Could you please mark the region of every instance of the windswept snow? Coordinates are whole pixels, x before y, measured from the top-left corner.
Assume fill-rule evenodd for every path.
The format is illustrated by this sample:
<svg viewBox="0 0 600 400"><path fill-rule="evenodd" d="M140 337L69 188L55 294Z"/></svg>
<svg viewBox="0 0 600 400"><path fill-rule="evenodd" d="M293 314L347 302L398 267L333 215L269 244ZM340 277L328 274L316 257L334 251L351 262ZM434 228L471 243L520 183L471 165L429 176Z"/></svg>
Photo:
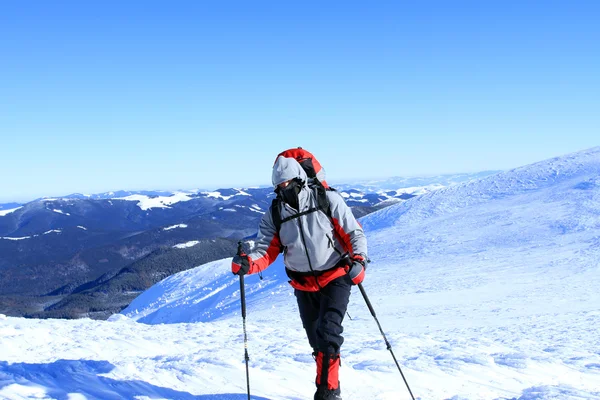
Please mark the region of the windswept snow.
<svg viewBox="0 0 600 400"><path fill-rule="evenodd" d="M175 248L182 249L192 247L200 243L200 242L196 240L194 241L188 241L188 242L175 245L172 247Z"/></svg>
<svg viewBox="0 0 600 400"><path fill-rule="evenodd" d="M188 194L184 193L175 193L171 196L163 196L151 197L144 195L133 195L116 199L120 200L133 201L138 201L137 206L144 210L148 210L154 208L170 208L169 206L179 202L188 201L192 199Z"/></svg>
<svg viewBox="0 0 600 400"><path fill-rule="evenodd" d="M477 181L442 189L375 212L362 219L369 242L370 263L364 287L415 397L422 399L494 399L499 400L600 399L600 196L600 147L510 171ZM119 316L109 322L6 319L0 321L0 398L111 398L246 399L246 389L239 278L230 273L230 258L172 275L143 293ZM260 276L246 277L247 324L251 387L254 399L308 399L314 392L314 362L297 313L294 296L280 259ZM345 326L340 381L345 400L390 400L410 398L376 324L357 288L353 290Z"/></svg>
<svg viewBox="0 0 600 400"><path fill-rule="evenodd" d="M134 323L126 318L115 318L111 321L73 320L36 320L10 317L0 321L0 399L120 400L125 399L228 400L246 400L244 370L236 346L231 346L231 341L240 341L235 333L237 323L233 321L217 324L189 324L154 326ZM275 398L300 398L298 389L286 387L290 380L283 377L270 380L274 387L270 388L268 397L258 396L258 391L266 391L258 381L253 384L253 400L269 400ZM252 327L250 333L257 332Z"/></svg>
<svg viewBox="0 0 600 400"><path fill-rule="evenodd" d="M22 207L23 206L15 208L6 210L0 210L0 217L5 216L14 212L22 208Z"/></svg>
<svg viewBox="0 0 600 400"><path fill-rule="evenodd" d="M186 228L189 226L186 224L176 224L178 225L174 225L167 227L163 228L164 231L167 231L179 228Z"/></svg>

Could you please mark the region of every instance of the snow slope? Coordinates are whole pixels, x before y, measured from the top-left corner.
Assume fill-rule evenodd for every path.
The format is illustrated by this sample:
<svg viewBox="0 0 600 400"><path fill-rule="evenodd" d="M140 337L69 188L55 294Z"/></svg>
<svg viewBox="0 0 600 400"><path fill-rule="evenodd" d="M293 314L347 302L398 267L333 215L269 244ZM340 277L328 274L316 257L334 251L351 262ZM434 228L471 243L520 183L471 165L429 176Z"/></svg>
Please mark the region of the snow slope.
<svg viewBox="0 0 600 400"><path fill-rule="evenodd" d="M22 206L14 208L10 209L8 209L4 210L0 209L0 216L5 216L14 212L22 208Z"/></svg>
<svg viewBox="0 0 600 400"><path fill-rule="evenodd" d="M424 399L600 399L600 147L432 192L362 218L369 242L370 265L364 286L415 396ZM210 263L169 277L144 293L111 322L79 321L40 321L11 318L0 319L0 398L127 398L244 399L246 389L238 280L229 273L230 259ZM279 260L262 275L246 277L251 388L255 399L307 399L313 396L314 363L298 317L293 294ZM340 378L345 400L385 400L410 398L376 325L358 291L354 289L346 321Z"/></svg>

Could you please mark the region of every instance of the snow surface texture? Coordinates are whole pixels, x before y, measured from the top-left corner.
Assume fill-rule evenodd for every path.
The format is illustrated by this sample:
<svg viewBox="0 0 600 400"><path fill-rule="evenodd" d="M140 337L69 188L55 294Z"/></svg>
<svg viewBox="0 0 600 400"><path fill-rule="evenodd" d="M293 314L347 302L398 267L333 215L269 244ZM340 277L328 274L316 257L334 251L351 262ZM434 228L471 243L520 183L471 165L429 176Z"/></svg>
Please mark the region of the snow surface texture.
<svg viewBox="0 0 600 400"><path fill-rule="evenodd" d="M364 286L415 396L422 399L600 399L600 148L595 148L423 195L362 218L369 242L370 264ZM67 321L0 318L0 398L115 399L119 398L246 399L246 389L242 324L239 303L239 281L229 273L230 258L173 275L144 292L120 315L107 322L85 320ZM314 391L314 363L280 259L264 273L264 279L250 275L246 280L251 387L254 399L309 399ZM399 373L358 290L354 289L345 326L340 377L345 400L385 400L410 398Z"/></svg>

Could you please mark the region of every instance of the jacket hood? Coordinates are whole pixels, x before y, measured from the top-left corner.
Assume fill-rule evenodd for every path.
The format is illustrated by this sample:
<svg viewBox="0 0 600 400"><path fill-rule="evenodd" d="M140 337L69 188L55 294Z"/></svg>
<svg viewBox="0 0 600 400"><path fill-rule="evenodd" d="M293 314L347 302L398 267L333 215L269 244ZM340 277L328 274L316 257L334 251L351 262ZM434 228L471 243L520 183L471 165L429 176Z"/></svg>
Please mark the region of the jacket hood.
<svg viewBox="0 0 600 400"><path fill-rule="evenodd" d="M308 177L307 177L306 173L302 167L294 158L290 158L282 156L279 156L275 162L274 167L273 165L272 180L273 186L276 188L279 184L292 179L297 178L301 179L304 182L306 182Z"/></svg>

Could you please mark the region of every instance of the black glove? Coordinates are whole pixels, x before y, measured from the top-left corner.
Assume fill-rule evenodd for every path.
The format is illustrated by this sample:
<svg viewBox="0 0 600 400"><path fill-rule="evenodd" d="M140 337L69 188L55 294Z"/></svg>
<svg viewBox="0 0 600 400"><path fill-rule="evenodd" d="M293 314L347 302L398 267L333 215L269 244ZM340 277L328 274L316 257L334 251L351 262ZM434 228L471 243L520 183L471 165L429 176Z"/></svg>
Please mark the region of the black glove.
<svg viewBox="0 0 600 400"><path fill-rule="evenodd" d="M243 254L238 254L233 257L232 264L232 273L240 276L244 275L248 273L250 268L250 259L248 255L241 253Z"/></svg>
<svg viewBox="0 0 600 400"><path fill-rule="evenodd" d="M352 281L354 285L358 285L364 280L365 276L365 266L363 261L357 258L358 259L353 260L351 265L348 268L347 272Z"/></svg>

